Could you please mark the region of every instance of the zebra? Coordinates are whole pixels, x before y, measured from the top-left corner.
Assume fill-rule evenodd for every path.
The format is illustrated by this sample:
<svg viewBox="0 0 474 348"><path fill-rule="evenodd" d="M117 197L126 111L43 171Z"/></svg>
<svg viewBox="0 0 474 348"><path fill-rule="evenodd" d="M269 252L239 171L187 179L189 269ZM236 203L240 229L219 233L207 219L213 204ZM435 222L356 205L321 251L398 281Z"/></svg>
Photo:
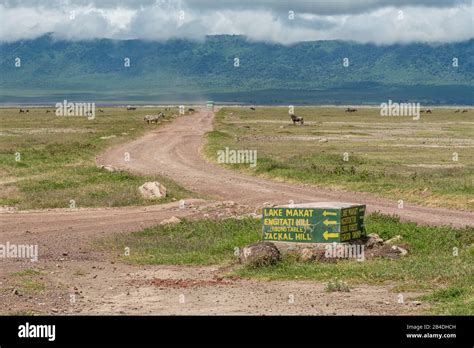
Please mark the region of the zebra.
<svg viewBox="0 0 474 348"><path fill-rule="evenodd" d="M158 123L159 120L165 116L161 111L158 115L147 115L144 117L144 121L148 124L153 123Z"/></svg>
<svg viewBox="0 0 474 348"><path fill-rule="evenodd" d="M297 115L292 114L291 117L292 120L294 125L297 123L301 123L299 124L302 125L304 124L304 119L301 117L295 116Z"/></svg>

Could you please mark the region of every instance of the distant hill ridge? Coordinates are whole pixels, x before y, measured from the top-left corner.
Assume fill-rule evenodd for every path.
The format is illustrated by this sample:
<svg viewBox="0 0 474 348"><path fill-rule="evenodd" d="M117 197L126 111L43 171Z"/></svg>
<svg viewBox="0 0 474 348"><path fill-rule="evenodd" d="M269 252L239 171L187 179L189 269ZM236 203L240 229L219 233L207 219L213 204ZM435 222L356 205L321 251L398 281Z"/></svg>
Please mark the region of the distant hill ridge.
<svg viewBox="0 0 474 348"><path fill-rule="evenodd" d="M23 98L56 98L62 95L95 96L103 100L124 99L157 100L175 95L192 99L213 99L230 102L275 103L295 102L302 103L357 103L385 101L389 99L404 101L419 101L430 103L472 104L474 73L474 40L448 44L416 44L381 46L341 41L325 41L303 42L288 46L277 44L248 41L245 37L236 35L209 36L202 42L175 39L164 42L137 40L106 40L72 41L56 40L49 34L36 39L0 44L0 102L6 102ZM15 67L15 58L21 58L21 68ZM458 67L453 67L453 58L458 60ZM343 65L345 57L348 66ZM130 66L125 66L129 58Z"/></svg>

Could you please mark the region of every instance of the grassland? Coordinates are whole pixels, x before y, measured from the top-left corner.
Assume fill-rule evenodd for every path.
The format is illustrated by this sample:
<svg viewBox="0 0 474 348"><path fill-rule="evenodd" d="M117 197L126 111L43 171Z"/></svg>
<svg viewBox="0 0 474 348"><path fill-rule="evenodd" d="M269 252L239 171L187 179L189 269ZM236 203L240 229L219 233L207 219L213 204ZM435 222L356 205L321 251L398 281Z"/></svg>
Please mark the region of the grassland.
<svg viewBox="0 0 474 348"><path fill-rule="evenodd" d="M103 113L97 112L95 119L90 120L85 117L70 117L55 116L54 111L47 114L44 108L29 109L29 113L19 114L18 109L8 109L2 108L0 114L0 206L13 206L20 209L55 208L69 208L72 199L77 207L97 207L156 204L157 201L142 199L136 189L146 181L159 181L168 188L168 197L158 201L162 202L194 196L194 195L168 179L158 176L137 176L123 172L109 172L96 166L95 156L107 147L136 138L152 127L159 127L160 125L147 126L143 121L143 115L159 113L160 109L138 109L134 111L128 111L124 108L105 108ZM171 121L171 111L164 111L168 116Z"/></svg>
<svg viewBox="0 0 474 348"><path fill-rule="evenodd" d="M322 187L331 187L371 193L398 201L402 200L428 206L437 206L474 211L474 110L464 113L454 113L454 109L435 109L432 114L423 113L418 121L408 117L381 117L378 108L365 108L353 113L347 113L341 108L296 107L295 113L306 120L304 126L294 126L289 117L287 108L274 108L260 107L254 112L248 108L231 108L225 107L217 113L213 131L209 133L205 153L210 160L217 161L216 152L227 147L238 150L243 149L257 150L258 156L257 166L253 168L245 164L229 164L225 166L251 174L294 182L303 182Z"/></svg>
<svg viewBox="0 0 474 348"><path fill-rule="evenodd" d="M15 281L16 289L21 293L32 295L42 293L46 287L44 283L40 280L41 272L33 269L25 269L25 270L14 273L13 274Z"/></svg>
<svg viewBox="0 0 474 348"><path fill-rule="evenodd" d="M379 284L393 281L398 284L394 291L401 292L419 290L428 293L421 299L433 303L432 312L440 314L474 314L474 228L456 229L448 227L428 227L410 223L401 223L398 218L377 214L370 214L366 220L367 233L378 233L384 240L398 235L402 236L403 244L408 245L409 255L398 260L378 258L366 259L363 263L352 260L340 260L336 263L300 262L290 254L285 255L282 261L276 265L260 268L237 267L232 274L244 277L268 280L289 280L344 281L351 285L360 284ZM148 264L229 265L236 261L235 251L261 238L261 220L248 219L205 220L195 221L185 220L178 224L152 227L139 232L112 237L100 241L99 246L107 250L112 250L124 262L135 264ZM124 247L130 247L130 256L124 256Z"/></svg>

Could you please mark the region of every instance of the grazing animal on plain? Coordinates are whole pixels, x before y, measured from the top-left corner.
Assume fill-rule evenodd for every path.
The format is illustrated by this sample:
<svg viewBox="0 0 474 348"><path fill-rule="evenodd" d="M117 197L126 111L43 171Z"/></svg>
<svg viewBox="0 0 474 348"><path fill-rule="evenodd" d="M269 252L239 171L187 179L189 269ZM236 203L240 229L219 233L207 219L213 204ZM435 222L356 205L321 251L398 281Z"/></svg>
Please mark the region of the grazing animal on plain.
<svg viewBox="0 0 474 348"><path fill-rule="evenodd" d="M255 111L256 109L257 108L251 107L250 108L251 110Z"/></svg>
<svg viewBox="0 0 474 348"><path fill-rule="evenodd" d="M453 112L458 113L462 110L458 109Z"/></svg>
<svg viewBox="0 0 474 348"><path fill-rule="evenodd" d="M165 116L161 111L158 115L147 115L144 117L144 121L148 124L153 123L158 123L159 120Z"/></svg>
<svg viewBox="0 0 474 348"><path fill-rule="evenodd" d="M196 110L192 108L190 108L189 107L188 112L193 112Z"/></svg>
<svg viewBox="0 0 474 348"><path fill-rule="evenodd" d="M102 109L98 109L99 112L103 113L105 111Z"/></svg>
<svg viewBox="0 0 474 348"><path fill-rule="evenodd" d="M469 110L466 109L462 110L462 113L467 113L468 111Z"/></svg>
<svg viewBox="0 0 474 348"><path fill-rule="evenodd" d="M344 111L347 112L355 112L358 110L356 109L348 108Z"/></svg>
<svg viewBox="0 0 474 348"><path fill-rule="evenodd" d="M51 111L50 110L46 110L46 113L50 113Z"/></svg>
<svg viewBox="0 0 474 348"><path fill-rule="evenodd" d="M432 111L431 109L427 109L426 112L426 113L430 113L431 115Z"/></svg>
<svg viewBox="0 0 474 348"><path fill-rule="evenodd" d="M128 106L127 107L128 112L129 111L134 110L136 110L136 107Z"/></svg>
<svg viewBox="0 0 474 348"><path fill-rule="evenodd" d="M301 117L296 116L296 115L293 114L290 116L292 121L295 126L296 123L300 123L298 124L302 125L304 124L304 119Z"/></svg>
<svg viewBox="0 0 474 348"><path fill-rule="evenodd" d="M19 113L25 113L25 110L23 109L19 109Z"/></svg>

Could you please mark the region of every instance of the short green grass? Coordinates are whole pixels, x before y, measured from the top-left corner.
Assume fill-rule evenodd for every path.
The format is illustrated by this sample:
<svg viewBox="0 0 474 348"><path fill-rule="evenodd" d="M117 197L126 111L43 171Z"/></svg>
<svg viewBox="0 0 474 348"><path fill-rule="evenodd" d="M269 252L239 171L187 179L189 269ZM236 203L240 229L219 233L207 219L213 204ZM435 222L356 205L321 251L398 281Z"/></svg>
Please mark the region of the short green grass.
<svg viewBox="0 0 474 348"><path fill-rule="evenodd" d="M19 277L23 277L36 276L41 274L41 272L37 270L33 269L27 269L13 273L13 276Z"/></svg>
<svg viewBox="0 0 474 348"><path fill-rule="evenodd" d="M409 117L381 117L377 108L360 108L356 113L346 113L343 108L297 107L295 113L305 119L305 126L292 126L287 107L258 107L256 112L244 107L224 107L216 115L213 131L209 133L205 152L210 161L217 161L217 151L227 147L238 150L257 150L258 158L257 165L253 168L246 164L235 164L226 166L249 174L311 184L322 187L331 187L366 192L392 199L432 206L439 206L474 211L474 109L465 114L454 113L454 109L435 109L432 114L422 114L418 122Z"/></svg>
<svg viewBox="0 0 474 348"><path fill-rule="evenodd" d="M472 273L470 276L459 280L443 288L438 289L426 295L420 297L421 300L427 301L433 304L432 313L439 315L474 315L474 281Z"/></svg>
<svg viewBox="0 0 474 348"><path fill-rule="evenodd" d="M330 292L350 292L350 288L349 285L345 282L338 279L335 279L331 280L326 284L325 291Z"/></svg>
<svg viewBox="0 0 474 348"><path fill-rule="evenodd" d="M375 258L359 262L351 260L340 260L335 263L299 262L291 255L287 255L276 265L261 268L239 267L233 271L234 275L265 280L302 280L331 281L335 279L350 284L380 284L388 282L398 284L396 291L415 291L420 290L430 292L424 299L435 304L433 311L437 313L454 314L474 314L474 281L473 277L474 263L474 228L455 229L450 227L429 227L410 223L400 222L398 217L379 214L371 214L366 219L367 233L377 233L385 240L400 234L403 238L402 243L409 245L409 255L398 260ZM195 221L185 220L178 224L174 225L152 227L139 232L112 237L101 241L99 245L103 248L114 251L125 262L141 264L152 264L227 265L236 260L235 251L261 238L261 221L257 219L247 218L246 219L204 220ZM130 256L124 256L124 250L129 247Z"/></svg>
<svg viewBox="0 0 474 348"><path fill-rule="evenodd" d="M40 271L33 269L24 269L26 270L19 271L12 274L14 278L14 283L18 291L22 294L27 294L31 295L38 294L42 293L46 288L44 282L38 277L42 274Z"/></svg>
<svg viewBox="0 0 474 348"><path fill-rule="evenodd" d="M114 237L100 241L99 246L114 250L116 254L121 255L121 259L127 262L142 264L188 264L207 265L231 263L235 258L235 248L244 246L258 240L259 236L254 219L229 219L216 221L208 219L195 221L184 219L180 224L151 227L139 232ZM129 256L125 256L125 248L129 248Z"/></svg>
<svg viewBox="0 0 474 348"><path fill-rule="evenodd" d="M136 138L148 130L161 125L146 125L143 120L144 115L158 113L162 109L139 109L130 112L123 108L104 108L104 113L96 112L95 120L89 120L85 117L68 117L54 116L54 112L46 114L46 108L32 108L28 114L19 114L17 109L1 108L0 113L0 205L14 206L20 209L57 208L69 208L73 202L76 207L91 207L157 204L157 201L143 199L136 189L146 181L159 181L168 188L168 197L158 202L166 202L176 199L195 197L192 193L168 179L160 176L138 176L123 172L109 172L96 166L95 157L107 147ZM168 111L163 110L171 121L176 110Z"/></svg>

